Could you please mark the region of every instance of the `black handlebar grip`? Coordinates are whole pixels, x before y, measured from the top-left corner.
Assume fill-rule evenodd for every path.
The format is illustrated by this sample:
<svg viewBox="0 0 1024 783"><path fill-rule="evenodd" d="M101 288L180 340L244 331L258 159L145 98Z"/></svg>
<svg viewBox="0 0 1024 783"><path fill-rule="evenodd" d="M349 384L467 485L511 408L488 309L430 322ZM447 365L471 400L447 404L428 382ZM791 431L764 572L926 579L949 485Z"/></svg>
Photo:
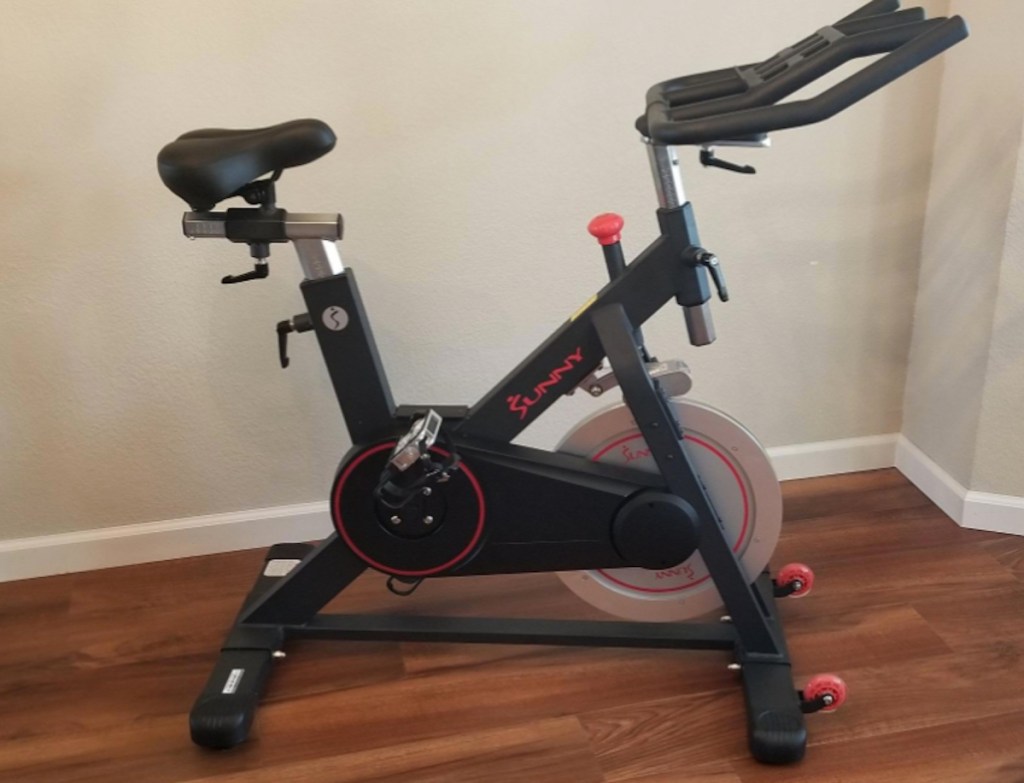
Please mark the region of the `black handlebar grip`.
<svg viewBox="0 0 1024 783"><path fill-rule="evenodd" d="M815 120L827 118L859 101L948 49L968 37L969 31L965 20L959 16L953 16L938 26L912 40L826 91L811 101L823 115Z"/></svg>
<svg viewBox="0 0 1024 783"><path fill-rule="evenodd" d="M924 8L916 7L878 16L846 20L836 23L834 27L845 35L850 36L905 24L924 21L926 17Z"/></svg>
<svg viewBox="0 0 1024 783"><path fill-rule="evenodd" d="M867 17L879 15L896 11L900 8L900 0L873 0L840 20L839 23L850 21Z"/></svg>
<svg viewBox="0 0 1024 783"><path fill-rule="evenodd" d="M719 117L738 112L772 105L854 58L889 53L945 23L944 18L890 26L853 35L844 35L823 50L793 65L788 65L782 73L751 89L733 90L714 100L694 102L690 99L691 87L682 92L686 100L680 100L680 92L665 89L673 83L657 84L648 94L648 105L664 104L665 119L674 123L706 117ZM735 78L741 82L745 89L749 86L739 77L746 68L736 70Z"/></svg>
<svg viewBox="0 0 1024 783"><path fill-rule="evenodd" d="M814 98L778 105L745 109L724 114L679 121L670 119L662 104L649 128L651 138L661 144L699 144L812 124L829 118L859 101L966 38L968 34L966 22L958 15L936 25L892 51L887 55Z"/></svg>

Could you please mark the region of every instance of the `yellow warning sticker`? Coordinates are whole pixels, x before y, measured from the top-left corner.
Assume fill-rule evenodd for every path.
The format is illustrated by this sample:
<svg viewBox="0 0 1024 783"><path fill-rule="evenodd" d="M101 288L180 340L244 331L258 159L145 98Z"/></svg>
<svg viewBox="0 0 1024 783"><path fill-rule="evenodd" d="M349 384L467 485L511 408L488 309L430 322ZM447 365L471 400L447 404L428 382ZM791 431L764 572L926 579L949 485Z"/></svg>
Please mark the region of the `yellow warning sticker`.
<svg viewBox="0 0 1024 783"><path fill-rule="evenodd" d="M570 322L574 321L586 311L597 299L597 294L594 294L579 308L570 316Z"/></svg>

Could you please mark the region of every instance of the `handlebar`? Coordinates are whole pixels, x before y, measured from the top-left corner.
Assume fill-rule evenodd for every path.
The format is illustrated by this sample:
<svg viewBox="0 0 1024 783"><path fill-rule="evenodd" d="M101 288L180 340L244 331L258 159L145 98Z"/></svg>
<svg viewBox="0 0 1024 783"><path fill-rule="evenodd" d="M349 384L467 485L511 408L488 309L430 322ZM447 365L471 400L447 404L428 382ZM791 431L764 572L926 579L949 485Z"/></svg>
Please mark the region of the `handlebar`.
<svg viewBox="0 0 1024 783"><path fill-rule="evenodd" d="M873 0L841 20L840 23L849 21L860 18L890 13L899 9L900 5L900 0Z"/></svg>
<svg viewBox="0 0 1024 783"><path fill-rule="evenodd" d="M647 93L647 112L637 120L636 129L655 143L668 145L703 144L734 139L755 138L771 131L808 125L830 118L966 38L969 33L965 20L958 16L926 20L923 8L900 10L899 0L874 0L833 25L826 27L761 63L720 70L678 78L655 85ZM879 54L887 55L814 98L775 105L779 101L852 59Z"/></svg>

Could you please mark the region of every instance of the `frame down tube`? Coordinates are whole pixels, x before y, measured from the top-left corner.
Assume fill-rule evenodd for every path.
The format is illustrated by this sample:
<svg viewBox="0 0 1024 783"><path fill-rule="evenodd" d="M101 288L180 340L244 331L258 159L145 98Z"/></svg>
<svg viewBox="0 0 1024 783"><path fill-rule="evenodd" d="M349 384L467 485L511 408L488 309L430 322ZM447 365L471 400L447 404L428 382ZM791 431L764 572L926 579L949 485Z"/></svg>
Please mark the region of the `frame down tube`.
<svg viewBox="0 0 1024 783"><path fill-rule="evenodd" d="M700 551L733 619L744 652L772 657L782 655L785 650L767 619L769 613L750 584L722 532L722 526L684 447L681 429L660 391L648 374L632 338L633 326L621 305L610 305L594 311L592 318L628 405L670 491L693 506L700 521Z"/></svg>
<svg viewBox="0 0 1024 783"><path fill-rule="evenodd" d="M592 317L625 398L671 492L691 503L698 515L700 528L700 551L729 612L736 635L736 657L741 666L746 707L749 746L754 758L767 763L790 763L804 756L807 736L797 692L794 687L789 656L773 596L773 583L766 572L750 583L724 535L720 521L683 446L682 432L659 389L649 376L632 337L633 326L620 305L611 305L594 311Z"/></svg>

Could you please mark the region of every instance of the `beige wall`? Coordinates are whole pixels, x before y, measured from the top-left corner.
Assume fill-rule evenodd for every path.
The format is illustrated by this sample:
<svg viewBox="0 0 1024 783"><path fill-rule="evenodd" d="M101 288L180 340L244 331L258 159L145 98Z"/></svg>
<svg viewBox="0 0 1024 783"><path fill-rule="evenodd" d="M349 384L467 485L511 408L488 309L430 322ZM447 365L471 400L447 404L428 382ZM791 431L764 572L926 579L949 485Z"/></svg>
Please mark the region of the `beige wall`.
<svg viewBox="0 0 1024 783"><path fill-rule="evenodd" d="M626 247L635 253L655 234L647 160L631 126L651 82L763 56L850 11L851 0L734 0L645 0L630 3L533 0L150 2L7 0L0 30L0 236L4 241L0 293L0 537L15 537L321 499L347 441L311 338L294 340L292 369L276 367L273 324L301 310L297 266L285 251L275 251L271 279L236 288L218 286L219 276L246 268L245 250L215 243L188 243L179 236L180 205L157 181L154 158L162 143L200 125L255 126L303 116L318 116L333 125L341 142L325 160L285 175L279 190L281 205L296 211L342 210L348 223L344 252L358 274L398 400L471 402L602 283L603 264L584 227L592 214L613 208L627 217ZM734 301L716 309L720 341L709 350L688 349L677 309L665 311L648 330L656 354L686 358L696 373L695 395L731 411L771 446L891 432L899 429L941 64L933 64L824 126L778 134L773 151L736 153L761 167L756 179L701 170L685 152L689 194L696 204L704 240L725 262ZM572 399L567 416L528 434L532 443L551 444L587 404Z"/></svg>
<svg viewBox="0 0 1024 783"><path fill-rule="evenodd" d="M930 191L904 411L904 433L961 484L973 490L1024 496L1024 427L1020 402L1024 397L1024 277L1021 270L1024 259L1024 184L1018 171L1024 113L1024 61L1017 35L1024 26L1024 4L989 0L953 0L952 10L970 18L972 39L946 57L937 128L936 151Z"/></svg>
<svg viewBox="0 0 1024 783"><path fill-rule="evenodd" d="M999 267L998 290L995 300L984 392L982 399L975 462L969 486L977 491L1024 497L1024 153L1017 158L1015 183L1010 200L1002 258ZM1018 99L1024 101L1024 89Z"/></svg>

